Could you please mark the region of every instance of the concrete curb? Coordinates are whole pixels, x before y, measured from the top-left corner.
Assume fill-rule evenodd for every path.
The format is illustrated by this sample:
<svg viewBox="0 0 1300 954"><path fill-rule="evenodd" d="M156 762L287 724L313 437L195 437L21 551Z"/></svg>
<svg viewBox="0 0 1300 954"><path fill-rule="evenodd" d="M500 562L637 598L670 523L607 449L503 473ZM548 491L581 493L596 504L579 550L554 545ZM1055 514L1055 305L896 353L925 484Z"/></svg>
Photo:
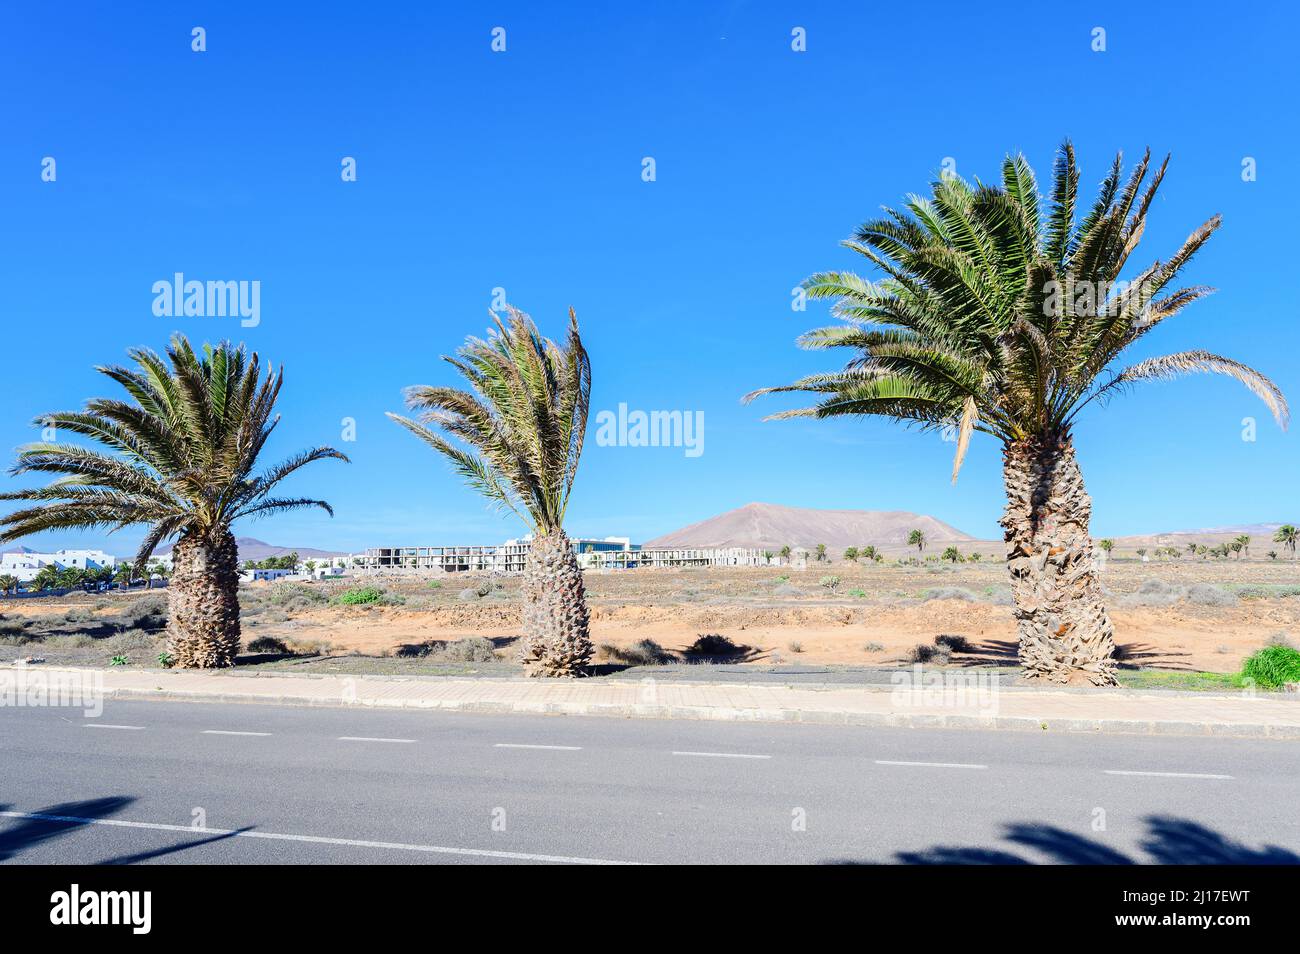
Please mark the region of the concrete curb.
<svg viewBox="0 0 1300 954"><path fill-rule="evenodd" d="M1229 737L1300 741L1300 726L1259 723L1246 723L1103 719L1044 719L1028 716L984 716L949 714L870 713L843 711L642 704L630 705L560 702L542 703L405 699L345 701L286 693L272 695L191 690L105 688L104 695L110 699L205 702L377 709L415 709L484 714L578 716L629 719L639 718L752 723L789 723L922 729L960 729L1099 734L1133 734L1174 736Z"/></svg>

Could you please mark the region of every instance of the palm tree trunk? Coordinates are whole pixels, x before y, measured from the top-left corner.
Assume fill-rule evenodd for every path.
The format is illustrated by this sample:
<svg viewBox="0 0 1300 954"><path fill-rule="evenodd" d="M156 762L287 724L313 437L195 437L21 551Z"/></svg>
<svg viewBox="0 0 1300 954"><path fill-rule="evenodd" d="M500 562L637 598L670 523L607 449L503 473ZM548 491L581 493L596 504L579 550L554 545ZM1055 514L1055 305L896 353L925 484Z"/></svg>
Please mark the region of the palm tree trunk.
<svg viewBox="0 0 1300 954"><path fill-rule="evenodd" d="M170 649L179 668L218 668L232 665L240 647L237 549L233 535L227 529L212 540L182 535L172 551L173 569L168 589Z"/></svg>
<svg viewBox="0 0 1300 954"><path fill-rule="evenodd" d="M523 581L523 643L520 658L530 676L580 676L594 652L588 633L589 618L581 569L566 534L561 529L533 540L527 560Z"/></svg>
<svg viewBox="0 0 1300 954"><path fill-rule="evenodd" d="M1024 675L1066 683L1116 684L1113 627L1103 603L1089 532L1091 504L1068 434L1009 443L1004 449L1004 475L1008 500L1003 520L1019 641L1019 656Z"/></svg>

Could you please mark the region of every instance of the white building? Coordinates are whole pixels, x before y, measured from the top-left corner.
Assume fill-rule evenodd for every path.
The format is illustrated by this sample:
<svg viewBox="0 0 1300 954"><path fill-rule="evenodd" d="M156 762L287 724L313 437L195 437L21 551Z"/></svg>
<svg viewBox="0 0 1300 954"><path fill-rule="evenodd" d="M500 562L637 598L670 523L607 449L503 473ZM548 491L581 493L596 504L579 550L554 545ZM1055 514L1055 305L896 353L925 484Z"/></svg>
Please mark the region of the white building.
<svg viewBox="0 0 1300 954"><path fill-rule="evenodd" d="M99 550L75 550L63 549L52 553L16 552L0 554L0 575L12 575L21 582L31 582L43 568L48 566L60 571L66 569L96 570L115 567L119 561L116 557Z"/></svg>

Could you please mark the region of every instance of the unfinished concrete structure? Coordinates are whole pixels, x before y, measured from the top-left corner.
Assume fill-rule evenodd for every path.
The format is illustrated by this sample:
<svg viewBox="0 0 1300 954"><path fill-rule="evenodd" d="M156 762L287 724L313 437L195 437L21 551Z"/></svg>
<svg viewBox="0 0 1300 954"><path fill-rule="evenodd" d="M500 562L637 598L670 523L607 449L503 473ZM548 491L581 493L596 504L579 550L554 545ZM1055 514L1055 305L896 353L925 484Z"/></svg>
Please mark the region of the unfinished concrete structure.
<svg viewBox="0 0 1300 954"><path fill-rule="evenodd" d="M495 545L431 547L406 547L370 548L361 556L354 559L354 569L361 572L429 574L467 572L471 571L510 574L523 573L531 545L530 537ZM695 566L765 566L768 562L764 551L744 548L663 548L643 549L631 544L628 538L607 537L603 538L573 538L571 542L582 568L601 570Z"/></svg>

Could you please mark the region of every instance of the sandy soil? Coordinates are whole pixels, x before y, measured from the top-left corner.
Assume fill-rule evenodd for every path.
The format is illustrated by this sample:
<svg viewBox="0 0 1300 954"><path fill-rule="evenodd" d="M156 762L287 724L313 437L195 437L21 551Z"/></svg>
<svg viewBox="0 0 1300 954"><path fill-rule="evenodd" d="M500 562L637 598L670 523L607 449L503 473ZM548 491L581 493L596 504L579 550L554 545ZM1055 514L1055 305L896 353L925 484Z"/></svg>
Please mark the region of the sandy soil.
<svg viewBox="0 0 1300 954"><path fill-rule="evenodd" d="M1014 626L1005 569L1000 563L912 566L831 563L797 571L785 567L624 571L587 574L594 641L623 648L647 638L670 650L682 650L703 634L718 633L752 649L748 663L891 665L904 663L911 648L945 634L965 636L976 651L952 657L955 664L1015 664ZM1277 635L1300 636L1300 565L1287 561L1211 561L1182 559L1169 562L1112 561L1102 574L1123 660L1127 666L1218 672L1237 672L1243 658ZM302 648L389 656L404 645L477 636L491 638L508 658L510 642L519 634L518 579L467 574L435 578L385 577L307 584L252 584L243 591L245 640L272 635ZM109 618L139 593L0 602L0 614L53 618L72 610L91 619ZM379 585L398 605L339 606L329 600L340 591L360 585ZM496 585L486 597L461 593L485 584ZM827 575L840 578L833 588L820 582Z"/></svg>
<svg viewBox="0 0 1300 954"><path fill-rule="evenodd" d="M795 572L784 568L692 569L589 574L587 578L594 641L624 647L648 638L671 650L683 649L704 633L718 633L757 650L747 661L822 664L890 664L904 661L910 648L944 634L964 635L978 651L956 658L969 663L1013 663L1015 632L1004 568L1000 563L936 567L860 566L838 563ZM1103 574L1121 653L1130 665L1221 672L1237 672L1242 659L1276 635L1300 634L1300 595L1284 596L1288 586L1300 594L1300 566L1282 562L1211 562L1128 563L1113 561ZM291 618L277 623L274 616L247 628L249 636L265 634L324 643L335 649L385 655L406 644L478 635L502 641L518 635L517 580L499 579L501 587L486 597L462 600L460 590L485 582L487 578L470 575L440 579L441 587L430 589L428 580L386 579L372 581L407 600L403 606L347 607L329 605L288 614ZM840 577L834 590L819 583L828 574Z"/></svg>

